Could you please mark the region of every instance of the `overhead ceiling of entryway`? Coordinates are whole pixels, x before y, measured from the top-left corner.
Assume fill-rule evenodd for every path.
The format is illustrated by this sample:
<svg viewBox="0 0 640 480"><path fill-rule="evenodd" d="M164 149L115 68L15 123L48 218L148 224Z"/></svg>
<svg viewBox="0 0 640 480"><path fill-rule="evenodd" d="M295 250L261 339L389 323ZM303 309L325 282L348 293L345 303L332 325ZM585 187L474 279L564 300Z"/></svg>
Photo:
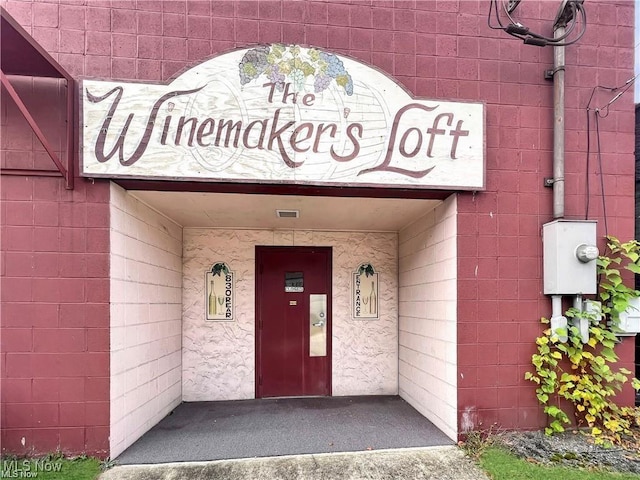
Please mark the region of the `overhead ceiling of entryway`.
<svg viewBox="0 0 640 480"><path fill-rule="evenodd" d="M429 211L439 204L440 200L409 199L359 198L269 195L258 195L214 193L141 191L129 191L137 198L172 219L183 227L287 229L339 230L362 231L397 231ZM299 218L278 218L275 210L300 210Z"/></svg>

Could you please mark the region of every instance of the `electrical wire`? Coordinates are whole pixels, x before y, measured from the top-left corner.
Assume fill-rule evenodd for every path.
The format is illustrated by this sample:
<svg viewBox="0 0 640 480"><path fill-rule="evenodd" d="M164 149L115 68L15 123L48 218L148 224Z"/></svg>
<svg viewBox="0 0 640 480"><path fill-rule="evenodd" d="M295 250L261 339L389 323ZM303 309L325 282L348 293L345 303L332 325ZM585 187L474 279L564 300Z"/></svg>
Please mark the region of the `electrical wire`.
<svg viewBox="0 0 640 480"><path fill-rule="evenodd" d="M489 28L493 29L502 30L508 34L523 41L524 43L542 47L549 45L554 46L568 46L578 41L586 32L587 24L586 12L583 5L583 0L569 0L561 4L561 8L554 23L554 30L557 25L563 23L568 16L567 24L563 34L557 37L550 37L533 32L527 27L514 19L507 5L507 0L502 0L504 13L509 20L509 24L505 26L500 17L498 4L498 0L490 0L489 5L490 6L487 21ZM569 36L573 33L577 23L581 23L582 27L578 34L571 40L567 40ZM496 24L492 24L492 13L495 18Z"/></svg>
<svg viewBox="0 0 640 480"><path fill-rule="evenodd" d="M591 149L590 151L591 137L590 112L594 111L596 141L598 166L600 177L601 192L600 192L603 209L603 213L605 233L608 237L608 221L606 207L606 201L602 155L599 122L599 118L605 118L609 115L611 105L615 103L620 97L632 87L635 81L640 75L635 75L629 79L622 85L615 87L611 87L600 85L595 86L592 90L586 109L587 119L587 139L586 162L586 171L585 175L586 179L585 220L589 218L590 200L590 184L589 177ZM592 108L592 104L595 94L599 89L611 92L618 92L605 104L601 107Z"/></svg>
<svg viewBox="0 0 640 480"><path fill-rule="evenodd" d="M606 210L606 204L604 186L604 175L602 167L601 146L600 137L598 108L592 110L591 106L596 90L601 89L611 91L616 91L618 87L610 87L598 85L593 88L586 108L587 120L587 147L586 170L586 199L585 220L589 218L590 194L590 178L589 174L590 166L590 158L591 154L590 149L591 137L590 133L591 129L590 122L590 112L593 111L595 120L596 130L596 141L598 165L601 186L601 190L600 194L603 207L603 214L605 230L605 235L608 236L608 224Z"/></svg>
<svg viewBox="0 0 640 480"><path fill-rule="evenodd" d="M590 167L590 113L588 107L586 110L586 118L587 122L586 126L587 130L587 141L586 160L585 179L586 189L585 196L586 194L585 209L585 220L588 220L589 216L590 198L590 179L589 175Z"/></svg>
<svg viewBox="0 0 640 480"><path fill-rule="evenodd" d="M608 117L609 113L609 107L616 101L628 90L633 86L634 82L638 77L638 74L628 80L621 86L608 89L612 91L622 90L610 99L607 104L601 107L595 109L596 114L602 118ZM599 113L606 109L606 114L602 115L603 114Z"/></svg>
<svg viewBox="0 0 640 480"><path fill-rule="evenodd" d="M605 233L605 237L608 237L608 226L607 219L606 200L604 178L604 174L602 166L602 156L600 140L599 119L600 118L597 114L595 117L596 134L597 144L597 150L598 166L600 173L601 195L603 214Z"/></svg>
<svg viewBox="0 0 640 480"><path fill-rule="evenodd" d="M515 21L511 15L509 11L509 9L507 1L503 0L503 9L505 14L509 19L509 20L512 24L516 24L519 23Z"/></svg>

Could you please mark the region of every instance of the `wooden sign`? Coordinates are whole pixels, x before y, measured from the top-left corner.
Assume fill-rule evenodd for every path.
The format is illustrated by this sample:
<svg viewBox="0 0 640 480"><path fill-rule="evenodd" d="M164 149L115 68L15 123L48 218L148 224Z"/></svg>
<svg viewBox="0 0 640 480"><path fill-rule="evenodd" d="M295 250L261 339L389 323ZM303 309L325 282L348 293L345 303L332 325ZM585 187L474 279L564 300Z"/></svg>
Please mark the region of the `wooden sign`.
<svg viewBox="0 0 640 480"><path fill-rule="evenodd" d="M224 262L216 262L205 274L205 319L211 321L232 321L234 318L234 274Z"/></svg>
<svg viewBox="0 0 640 480"><path fill-rule="evenodd" d="M166 85L127 82L84 80L81 85L82 141L82 175L92 177L241 182L474 190L485 189L484 104L416 99L381 71L349 58L318 49L289 45L272 44L230 52L196 65Z"/></svg>
<svg viewBox="0 0 640 480"><path fill-rule="evenodd" d="M352 315L354 319L378 319L379 317L378 275L371 264L365 263L360 266L353 274L352 285Z"/></svg>

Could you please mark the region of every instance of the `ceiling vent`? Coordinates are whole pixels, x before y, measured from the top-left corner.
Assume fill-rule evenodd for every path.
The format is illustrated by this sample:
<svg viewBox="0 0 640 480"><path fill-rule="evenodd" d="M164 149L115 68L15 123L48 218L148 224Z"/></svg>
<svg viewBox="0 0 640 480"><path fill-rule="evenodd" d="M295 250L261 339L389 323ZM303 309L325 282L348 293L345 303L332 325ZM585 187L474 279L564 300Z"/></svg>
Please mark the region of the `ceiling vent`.
<svg viewBox="0 0 640 480"><path fill-rule="evenodd" d="M299 210L276 210L276 214L278 218L299 218Z"/></svg>

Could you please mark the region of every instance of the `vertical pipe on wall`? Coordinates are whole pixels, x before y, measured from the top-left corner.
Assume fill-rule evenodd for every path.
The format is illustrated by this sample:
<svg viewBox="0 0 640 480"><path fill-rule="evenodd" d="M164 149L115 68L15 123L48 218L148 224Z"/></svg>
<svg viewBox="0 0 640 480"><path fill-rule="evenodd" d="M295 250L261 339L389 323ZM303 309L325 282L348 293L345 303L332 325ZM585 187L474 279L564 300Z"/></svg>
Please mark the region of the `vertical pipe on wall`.
<svg viewBox="0 0 640 480"><path fill-rule="evenodd" d="M554 219L563 218L565 206L564 198L565 194L564 172L565 156L565 120L564 116L565 96L565 46L554 46L554 66L553 71L554 93L554 134L553 157L553 215ZM556 25L554 28L554 38L562 37L565 33L565 25Z"/></svg>
<svg viewBox="0 0 640 480"><path fill-rule="evenodd" d="M572 320L572 325L578 329L583 344L588 343L589 337L589 323L588 319L581 316L575 316ZM583 299L582 295L575 295L573 301L573 306L577 311L582 312L583 310Z"/></svg>
<svg viewBox="0 0 640 480"><path fill-rule="evenodd" d="M551 328L553 334L557 335L559 340L562 342L566 342L568 340L567 331L567 318L562 315L562 295L552 295L552 315L550 320L550 324Z"/></svg>

